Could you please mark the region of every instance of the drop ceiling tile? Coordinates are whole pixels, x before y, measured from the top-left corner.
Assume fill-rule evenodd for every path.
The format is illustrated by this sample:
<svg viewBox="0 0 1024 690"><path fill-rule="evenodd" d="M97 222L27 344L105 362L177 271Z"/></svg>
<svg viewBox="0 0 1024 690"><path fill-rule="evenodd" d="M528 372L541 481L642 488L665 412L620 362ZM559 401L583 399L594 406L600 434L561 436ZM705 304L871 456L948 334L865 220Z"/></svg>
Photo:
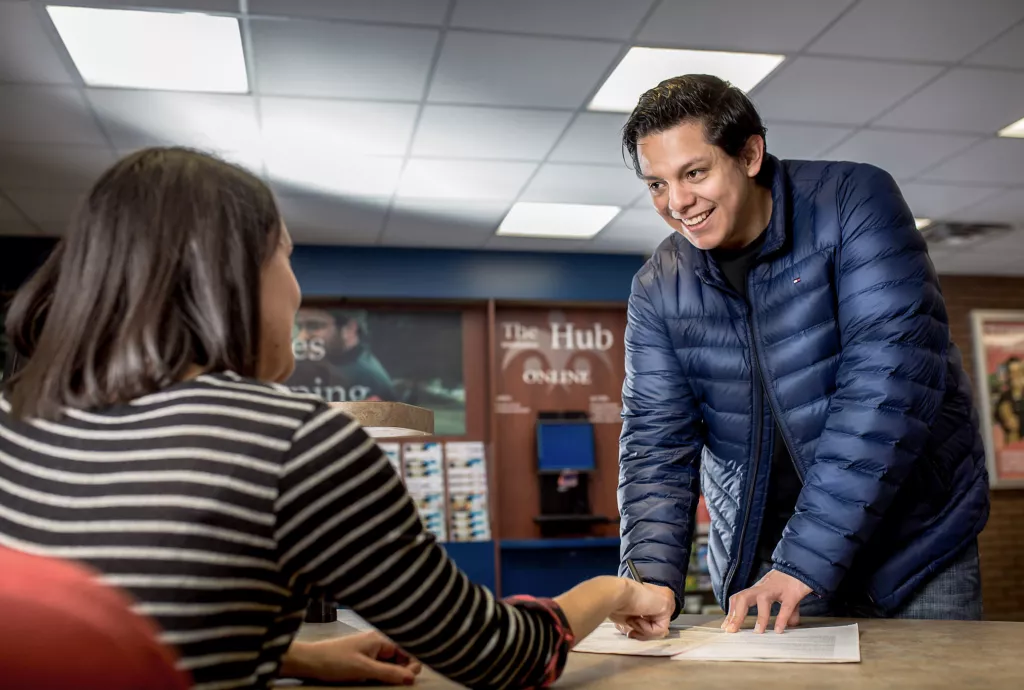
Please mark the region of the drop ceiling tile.
<svg viewBox="0 0 1024 690"><path fill-rule="evenodd" d="M148 146L179 145L211 150L248 150L259 146L259 133L253 98L248 96L157 91L144 91L109 89L86 89L87 96L117 149L131 149Z"/></svg>
<svg viewBox="0 0 1024 690"><path fill-rule="evenodd" d="M410 159L398 187L397 196L404 199L423 198L472 199L503 201L515 199L537 167L536 163L427 159Z"/></svg>
<svg viewBox="0 0 1024 690"><path fill-rule="evenodd" d="M574 109L582 105L619 54L621 44L593 41L515 36L458 31L452 31L447 34L428 97L431 102L570 108Z"/></svg>
<svg viewBox="0 0 1024 690"><path fill-rule="evenodd" d="M660 5L637 36L639 44L665 47L698 48L752 52L792 53L800 50L848 6L853 0L717 0L713 2L695 2L684 0L668 0Z"/></svg>
<svg viewBox="0 0 1024 690"><path fill-rule="evenodd" d="M1024 116L1024 72L963 68L952 70L924 88L877 121L876 125L929 130L942 130L991 134Z"/></svg>
<svg viewBox="0 0 1024 690"><path fill-rule="evenodd" d="M978 202L999 192L998 187L945 185L916 182L900 185L904 197L915 216L921 218L929 218L934 220L945 219L948 215Z"/></svg>
<svg viewBox="0 0 1024 690"><path fill-rule="evenodd" d="M551 163L543 165L523 193L521 201L540 202L609 205L622 207L628 206L645 193L644 185L631 170L623 166L591 166Z"/></svg>
<svg viewBox="0 0 1024 690"><path fill-rule="evenodd" d="M279 195L278 202L283 219L296 242L343 244L375 242L380 232L391 197L351 199L321 195L292 196Z"/></svg>
<svg viewBox="0 0 1024 690"><path fill-rule="evenodd" d="M13 85L0 85L0 141L19 143L43 143L106 146L107 142L81 93L73 87Z"/></svg>
<svg viewBox="0 0 1024 690"><path fill-rule="evenodd" d="M990 259L982 257L975 257L967 253L960 253L951 255L936 263L936 271L941 275L988 276L1007 275L1007 267L1001 262L995 262Z"/></svg>
<svg viewBox="0 0 1024 690"><path fill-rule="evenodd" d="M27 218L17 209L0 193L0 235L12 236L37 234L36 228L28 222Z"/></svg>
<svg viewBox="0 0 1024 690"><path fill-rule="evenodd" d="M848 127L795 125L767 122L766 146L767 151L778 158L802 160L814 159L843 139L851 134L854 130Z"/></svg>
<svg viewBox="0 0 1024 690"><path fill-rule="evenodd" d="M102 173L115 162L115 156L108 148L62 145L44 145L0 144L0 188L11 189L64 190L81 190L90 188Z"/></svg>
<svg viewBox="0 0 1024 690"><path fill-rule="evenodd" d="M268 177L274 190L280 195L299 195L320 194L345 197L384 197L393 193L398 182L402 168L403 158L397 157L352 156L343 149L310 148L287 150L267 150L266 165Z"/></svg>
<svg viewBox="0 0 1024 690"><path fill-rule="evenodd" d="M862 0L809 48L810 52L889 59L926 60L956 62L996 36L1006 27L1024 17L1024 4L1016 0L991 0L969 3L958 0L928 0L926 9L918 0Z"/></svg>
<svg viewBox="0 0 1024 690"><path fill-rule="evenodd" d="M834 160L846 160L872 164L882 168L898 179L912 177L928 167L956 152L962 151L978 141L979 137L930 133L882 131L869 129L861 131L826 153L827 158Z"/></svg>
<svg viewBox="0 0 1024 690"><path fill-rule="evenodd" d="M359 155L399 156L404 155L413 131L418 105L409 103L383 103L266 97L261 99L262 129L264 146L270 149L311 149L322 148Z"/></svg>
<svg viewBox="0 0 1024 690"><path fill-rule="evenodd" d="M972 258L986 259L996 264L1003 264L1017 260L1024 261L1024 230L1011 230L999 233L988 239L983 239L977 244L972 246L970 254Z"/></svg>
<svg viewBox="0 0 1024 690"><path fill-rule="evenodd" d="M1024 139L1002 138L992 138L982 142L963 153L946 161L938 167L922 175L923 179L962 182L970 182L1000 185L1024 185Z"/></svg>
<svg viewBox="0 0 1024 690"><path fill-rule="evenodd" d="M375 22L439 26L443 24L449 0L249 0L250 14L314 18L321 18Z"/></svg>
<svg viewBox="0 0 1024 690"><path fill-rule="evenodd" d="M432 29L376 26L294 20L251 20L257 85L257 90L264 95L353 98L410 101L418 101L423 92L439 33Z"/></svg>
<svg viewBox="0 0 1024 690"><path fill-rule="evenodd" d="M635 250L639 252L649 252L675 231L651 208L634 208L625 210L616 217L595 239L595 245Z"/></svg>
<svg viewBox="0 0 1024 690"><path fill-rule="evenodd" d="M8 220L0 219L0 236L15 237L32 236L40 234L35 227L29 223L21 219L14 219Z"/></svg>
<svg viewBox="0 0 1024 690"><path fill-rule="evenodd" d="M77 6L118 8L133 9L182 10L235 13L239 11L239 0L62 0L54 4Z"/></svg>
<svg viewBox="0 0 1024 690"><path fill-rule="evenodd" d="M585 112L579 114L551 154L549 160L554 162L585 163L608 165L626 165L621 144L621 131L627 119L628 115L615 113L593 113Z"/></svg>
<svg viewBox="0 0 1024 690"><path fill-rule="evenodd" d="M74 84L73 80L43 26L37 7L27 3L0 3L0 82L20 82L44 84Z"/></svg>
<svg viewBox="0 0 1024 690"><path fill-rule="evenodd" d="M450 25L458 28L521 32L526 33L625 40L629 38L652 4L652 0L533 0L459 0Z"/></svg>
<svg viewBox="0 0 1024 690"><path fill-rule="evenodd" d="M343 230L319 228L306 228L298 227L293 234L293 241L296 245L319 246L371 246L377 244L377 236L369 233L361 234Z"/></svg>
<svg viewBox="0 0 1024 690"><path fill-rule="evenodd" d="M939 74L943 68L927 65L859 61L812 57L798 57L789 64L783 63L777 74L753 94L753 99L765 119L859 125L864 124Z"/></svg>
<svg viewBox="0 0 1024 690"><path fill-rule="evenodd" d="M561 111L455 106L427 105L422 113L412 151L412 156L463 158L491 158L513 160L543 160L567 125L572 115L570 111Z"/></svg>
<svg viewBox="0 0 1024 690"><path fill-rule="evenodd" d="M421 199L417 200L398 199L392 209L382 236L382 243L395 246L445 247L452 248L478 248L483 246L493 234L510 208L511 202L430 200Z"/></svg>
<svg viewBox="0 0 1024 690"><path fill-rule="evenodd" d="M975 204L951 214L950 219L963 222L975 222L982 223L986 222L999 223L1024 224L1024 188L1017 188L1004 191Z"/></svg>
<svg viewBox="0 0 1024 690"><path fill-rule="evenodd" d="M967 64L1014 68L1024 68L1024 22L1013 28L991 43L983 48L966 60Z"/></svg>
<svg viewBox="0 0 1024 690"><path fill-rule="evenodd" d="M22 212L29 220L35 224L46 234L58 235L63 234L74 213L85 194L84 191L5 190L9 198Z"/></svg>

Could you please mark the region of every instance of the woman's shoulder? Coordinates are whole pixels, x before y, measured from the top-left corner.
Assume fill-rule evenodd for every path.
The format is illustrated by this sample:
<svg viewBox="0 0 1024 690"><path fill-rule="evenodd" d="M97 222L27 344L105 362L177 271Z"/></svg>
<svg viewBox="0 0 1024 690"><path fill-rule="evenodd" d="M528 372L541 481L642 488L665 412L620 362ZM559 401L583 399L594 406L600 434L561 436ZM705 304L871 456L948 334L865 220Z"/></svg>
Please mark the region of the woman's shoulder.
<svg viewBox="0 0 1024 690"><path fill-rule="evenodd" d="M136 409L144 408L199 404L208 408L234 408L246 410L258 415L274 415L304 421L328 409L328 405L317 396L292 390L283 385L241 376L232 372L205 373L204 374L166 389L143 396L132 401L129 406Z"/></svg>

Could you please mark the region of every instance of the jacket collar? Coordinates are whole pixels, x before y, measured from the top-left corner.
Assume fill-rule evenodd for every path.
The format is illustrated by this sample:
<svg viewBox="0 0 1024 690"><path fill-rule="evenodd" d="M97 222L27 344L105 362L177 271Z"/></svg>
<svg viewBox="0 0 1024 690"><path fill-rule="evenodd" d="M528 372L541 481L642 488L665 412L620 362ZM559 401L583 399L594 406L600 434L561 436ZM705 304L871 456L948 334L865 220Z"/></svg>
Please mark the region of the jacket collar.
<svg viewBox="0 0 1024 690"><path fill-rule="evenodd" d="M782 250L786 247L791 236L790 225L788 182L784 167L778 159L768 153L764 164L769 166L772 179L772 214L767 228L765 241L758 259L764 259ZM680 252L694 268L695 272L703 282L721 289L730 289L723 273L709 251L697 249L676 232L675 243Z"/></svg>

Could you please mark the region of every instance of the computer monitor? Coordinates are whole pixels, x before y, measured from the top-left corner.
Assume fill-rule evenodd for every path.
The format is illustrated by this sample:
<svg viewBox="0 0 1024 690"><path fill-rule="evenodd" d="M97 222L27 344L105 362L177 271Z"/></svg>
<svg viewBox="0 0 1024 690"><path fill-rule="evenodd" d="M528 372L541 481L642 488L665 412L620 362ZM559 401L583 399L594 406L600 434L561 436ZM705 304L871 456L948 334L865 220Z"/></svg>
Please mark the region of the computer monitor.
<svg viewBox="0 0 1024 690"><path fill-rule="evenodd" d="M584 421L539 421L536 428L537 438L538 472L554 472L573 471L586 472L595 470L595 459L593 429L591 423Z"/></svg>

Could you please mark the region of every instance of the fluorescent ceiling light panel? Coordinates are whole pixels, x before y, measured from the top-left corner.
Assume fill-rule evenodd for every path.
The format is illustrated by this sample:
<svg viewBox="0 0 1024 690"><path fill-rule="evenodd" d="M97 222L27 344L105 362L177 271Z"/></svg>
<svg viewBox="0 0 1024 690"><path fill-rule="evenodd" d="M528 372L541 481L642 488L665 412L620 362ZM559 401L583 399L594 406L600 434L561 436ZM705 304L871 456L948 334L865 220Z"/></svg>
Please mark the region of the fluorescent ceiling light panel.
<svg viewBox="0 0 1024 690"><path fill-rule="evenodd" d="M501 236L512 236L542 238L577 239L590 239L600 232L620 211L620 207L612 206L573 204L519 202L514 205L500 225L497 234Z"/></svg>
<svg viewBox="0 0 1024 690"><path fill-rule="evenodd" d="M998 136L1003 137L1024 138L1024 118L1023 118L1009 125L998 132Z"/></svg>
<svg viewBox="0 0 1024 690"><path fill-rule="evenodd" d="M926 218L915 218L915 225L918 230L923 230L929 226L934 222L930 219Z"/></svg>
<svg viewBox="0 0 1024 690"><path fill-rule="evenodd" d="M631 112L644 92L666 79L685 74L711 74L728 81L745 92L749 91L760 82L785 59L784 55L633 47L623 59L602 86L590 104L588 109L598 111Z"/></svg>
<svg viewBox="0 0 1024 690"><path fill-rule="evenodd" d="M72 59L88 86L203 92L248 93L248 82L240 32L237 19L196 13L179 13L101 9L79 7L49 6L47 10Z"/></svg>

